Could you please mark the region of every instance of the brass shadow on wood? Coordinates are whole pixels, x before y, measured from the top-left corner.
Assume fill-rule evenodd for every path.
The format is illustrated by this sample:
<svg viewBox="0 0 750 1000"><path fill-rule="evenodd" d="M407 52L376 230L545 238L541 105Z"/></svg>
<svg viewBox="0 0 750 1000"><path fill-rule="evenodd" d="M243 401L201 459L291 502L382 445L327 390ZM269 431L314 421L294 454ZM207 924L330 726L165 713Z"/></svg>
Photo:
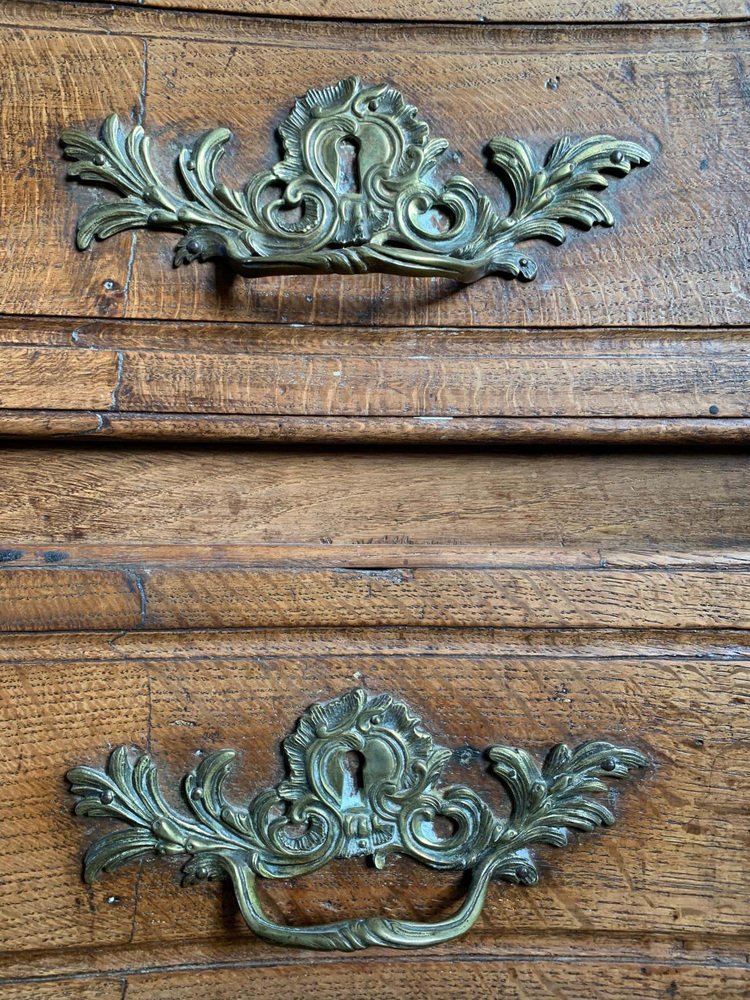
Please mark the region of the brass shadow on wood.
<svg viewBox="0 0 750 1000"><path fill-rule="evenodd" d="M447 277L467 284L489 274L533 279L538 265L516 245L540 237L562 244L566 237L563 220L587 230L595 225L613 226L615 217L594 191L608 187L606 172L622 176L651 159L642 145L603 134L580 140L564 137L555 142L541 166L526 142L500 136L489 141L490 164L507 183L512 207L506 216L468 179L456 173L443 182L434 172L449 143L442 138L430 139L429 127L389 84L366 85L353 76L325 88L308 90L279 128L284 157L271 169L254 175L240 192L218 181L215 170L233 133L218 127L181 152L177 161L178 193L165 185L153 168L149 139L138 124L126 136L115 114L105 119L99 139L71 127L60 136L65 156L75 161L67 176L115 188L123 198L93 205L81 215L76 233L79 248L127 229L146 227L185 233L176 246L174 264L219 258L243 275L389 272L398 275Z"/></svg>
<svg viewBox="0 0 750 1000"><path fill-rule="evenodd" d="M183 780L184 811L174 809L161 794L153 761L146 753L133 760L123 745L112 753L106 770L81 765L68 772L78 815L116 819L127 825L98 839L86 852L83 877L90 883L102 873L149 854L190 856L183 870L186 885L199 880L230 878L246 924L260 937L282 945L348 951L374 945L403 948L422 947L453 939L469 931L481 912L491 878L529 886L539 878L528 848L537 843L565 846L569 830L586 831L615 822L609 807L592 796L608 790L604 778L621 778L648 763L641 752L600 741L585 742L573 750L560 743L549 752L541 768L524 749L493 745L487 752L491 771L505 787L510 803L508 819L500 819L471 787L441 783L441 773L454 754L436 743L408 707L389 694L373 695L361 688L307 710L282 744L289 777L256 795L247 806L237 806L226 799L223 789L235 755L230 749L210 754ZM468 871L468 893L456 913L433 924L371 916L314 926L294 927L277 924L264 915L255 885L257 878L290 878L313 872L339 858L368 857L381 870L390 854L406 855L438 870Z"/></svg>

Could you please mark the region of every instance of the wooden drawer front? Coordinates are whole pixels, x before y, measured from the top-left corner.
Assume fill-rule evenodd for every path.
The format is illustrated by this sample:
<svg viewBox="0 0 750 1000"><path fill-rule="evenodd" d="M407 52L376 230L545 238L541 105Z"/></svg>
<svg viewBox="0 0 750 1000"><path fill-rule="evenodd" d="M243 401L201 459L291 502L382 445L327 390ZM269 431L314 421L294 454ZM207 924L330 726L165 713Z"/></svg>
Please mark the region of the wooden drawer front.
<svg viewBox="0 0 750 1000"><path fill-rule="evenodd" d="M179 888L178 864L161 861L123 869L86 888L81 882L78 845L105 831L101 821L75 821L61 776L72 763L102 765L112 744L127 743L149 750L160 763L165 789L175 792L178 778L206 752L232 746L241 753L231 792L239 803L282 777L278 743L305 707L364 683L372 692L391 691L412 705L442 744L459 749L510 740L539 753L560 740L574 743L595 735L642 748L654 762L647 776L617 789L618 826L559 852L547 847L536 852L543 877L534 889L492 884L483 915L469 937L431 952L434 963L452 955L490 962L511 954L530 983L540 960L551 970L563 956L575 956L584 980L618 955L609 977L614 995L626 995L629 982L644 996L663 995L662 963L689 996L701 980L698 968L725 962L726 996L741 996L736 962L748 905L748 884L741 874L747 834L741 803L747 781L747 640L737 632L730 648L689 633L421 630L320 629L164 634L112 633L12 639L4 642L3 703L13 708L4 721L3 920L4 975L100 973L110 975L134 965L178 968L198 962L217 966L217 990L238 982L226 966L243 965L246 985L266 982L257 965L287 963L291 974L311 959L303 952L272 946L249 934L220 885ZM262 899L274 919L298 925L372 913L430 922L455 906L464 891L459 879L404 861L391 861L380 874L361 861L338 862L307 878L269 883ZM480 760L450 766L447 777L471 785L499 806L502 796ZM350 975L342 957L339 976Z"/></svg>
<svg viewBox="0 0 750 1000"><path fill-rule="evenodd" d="M484 0L462 5L248 0L69 3L8 1L0 9L0 122L0 242L7 255L0 282L0 927L0 1000L137 1000L382 997L744 998L748 992L748 664L750 660L749 343L746 13L737 3L556 4ZM403 700L452 756L444 777L475 789L502 818L509 805L482 752L494 744L526 748L538 761L553 744L602 739L643 752L649 766L608 793L616 826L535 851L538 886L492 881L482 915L467 936L419 953L373 948L365 954L316 953L270 944L247 929L228 884L207 880L182 888L176 859L150 858L83 883L82 852L112 824L75 815L65 773L77 764L101 767L118 744L154 755L168 800L178 802L180 778L211 752L232 747L240 755L228 789L239 804L285 777L280 744L307 708L359 687ZM221 174L234 187L279 160L276 129L301 94L355 72L368 82L390 81L448 143L448 174L458 169L503 208L511 202L486 160L486 141L497 134L525 140L540 158L558 137L609 133L645 146L653 162L604 193L617 225L574 234L568 245L529 244L540 271L532 283L487 277L471 285L382 274L240 278L211 263L172 268L175 233L127 231L78 252L75 220L107 193L66 180L59 134L71 126L93 134L109 112L153 136L157 170L171 178L177 151L217 125L235 132ZM272 921L301 926L376 914L424 923L445 919L466 892L466 880L392 855L382 872L354 857L300 878L262 881L262 902Z"/></svg>
<svg viewBox="0 0 750 1000"><path fill-rule="evenodd" d="M304 708L359 686L403 698L442 744L459 750L512 742L541 755L554 743L600 738L641 749L652 762L645 776L616 788L617 828L584 838L567 850L539 849L540 883L532 889L493 884L481 920L469 936L417 960L414 970L429 978L447 957L482 963L475 974L505 976L511 955L524 997L548 976L565 989L565 962L574 959L584 983L609 966L613 993L660 996L673 980L689 997L711 981L727 996L742 996L744 929L749 887L742 874L747 766L748 595L746 586L747 458L736 452L466 452L57 448L4 450L5 487L24 502L4 511L3 628L19 630L2 640L4 771L2 950L4 981L50 974L69 985L81 974L127 979L134 991L234 996L240 981L273 991L276 963L288 966L294 996L304 992L307 954L265 943L245 929L228 892L214 884L179 888L178 866L161 860L105 876L88 888L80 880L81 851L105 826L73 818L63 775L74 764L102 765L115 744L149 749L173 795L180 776L210 751L232 746L241 754L231 793L241 802L282 777L279 744ZM432 922L455 906L463 890L460 880L402 859L377 872L360 861L340 861L312 876L263 886L263 900L273 919L298 925L374 913ZM473 751L449 767L449 779L468 783L501 809L502 793ZM342 958L326 971L332 996L365 967ZM374 966L416 998L420 986L381 952ZM459 961L454 989L466 989L474 974Z"/></svg>
<svg viewBox="0 0 750 1000"><path fill-rule="evenodd" d="M2 65L6 89L17 98L4 106L5 132L17 138L3 149L4 233L15 267L3 283L0 307L5 313L296 323L457 326L623 326L631 323L687 326L747 324L750 316L745 264L748 248L742 210L748 199L747 174L737 168L745 154L743 58L748 44L742 26L715 24L707 36L700 26L649 27L509 28L382 24L363 30L355 24L169 15L147 10L80 8L70 17L61 5L11 4L3 9ZM124 233L82 255L72 245L76 216L101 193L65 185L58 137L66 125L96 129L106 114L116 112L123 121L142 120L159 139L158 165L168 177L179 146L220 124L231 126L237 139L224 176L235 184L278 159L273 128L308 87L333 83L351 68L369 81L391 80L451 144L464 173L501 201L500 184L487 170L483 147L494 134L525 138L541 156L560 135L591 135L609 131L645 145L654 156L651 166L619 187L613 205L619 224L615 232L596 231L559 250L539 246L542 275L526 286L493 278L459 290L453 283L382 276L233 280L210 266L171 269L172 235Z"/></svg>

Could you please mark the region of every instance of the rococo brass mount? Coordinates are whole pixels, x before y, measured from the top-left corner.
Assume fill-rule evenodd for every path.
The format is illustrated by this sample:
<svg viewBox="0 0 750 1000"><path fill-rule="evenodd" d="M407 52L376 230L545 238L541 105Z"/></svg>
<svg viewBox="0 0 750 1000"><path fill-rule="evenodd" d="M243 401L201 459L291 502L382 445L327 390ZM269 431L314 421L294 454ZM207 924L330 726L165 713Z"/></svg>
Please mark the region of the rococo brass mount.
<svg viewBox="0 0 750 1000"><path fill-rule="evenodd" d="M442 182L435 173L448 142L429 138L429 128L395 88L386 84L370 86L351 76L329 87L309 90L279 128L284 157L271 169L254 175L240 192L216 180L216 168L233 133L225 128L215 129L178 155L177 168L181 191L177 194L158 178L150 154L150 141L138 124L126 136L115 114L105 119L99 139L73 128L61 135L65 156L74 161L67 176L116 188L123 198L90 206L78 220L77 243L80 249L123 230L146 227L184 232L176 247L174 265L213 258L225 260L240 273L252 276L291 273L360 273L376 271L415 276L440 276L470 283L489 273L532 279L538 268L533 259L516 245L540 236L561 244L566 236L562 220L583 228L614 223L613 215L594 190L607 187L606 172L622 176L651 158L641 145L603 134L575 141L567 136L557 140L540 166L526 142L499 136L489 141L490 163L508 184L512 210L505 216L469 179L457 174Z"/></svg>
<svg viewBox="0 0 750 1000"><path fill-rule="evenodd" d="M288 779L257 794L245 808L228 802L223 789L235 755L230 749L208 755L184 778L182 797L189 813L174 809L161 795L154 763L146 753L133 762L125 746L113 751L106 771L82 765L68 772L78 815L119 819L128 826L103 836L88 849L83 867L86 882L150 853L191 856L183 870L185 884L204 879L230 878L245 922L259 936L284 945L349 950L375 945L405 948L425 946L449 940L467 932L480 914L492 876L529 887L539 878L528 848L537 843L565 846L569 830L586 831L615 822L611 810L591 796L607 790L604 778L622 778L648 762L640 752L601 741L584 743L573 750L560 743L550 751L541 767L522 749L494 745L487 751L491 772L503 783L511 805L506 819L495 814L478 794L465 785L441 784L441 772L454 754L436 743L408 707L388 694L376 695L358 689L307 710L282 744L288 768ZM263 913L256 889L256 877L289 878L316 871L335 859L368 856L379 870L392 853L408 856L436 869L469 871L470 880L466 897L455 914L432 924L370 916L317 926L293 927L276 924ZM452 826L450 832L441 836L434 821L440 816ZM347 767L353 753L359 764L353 771Z"/></svg>

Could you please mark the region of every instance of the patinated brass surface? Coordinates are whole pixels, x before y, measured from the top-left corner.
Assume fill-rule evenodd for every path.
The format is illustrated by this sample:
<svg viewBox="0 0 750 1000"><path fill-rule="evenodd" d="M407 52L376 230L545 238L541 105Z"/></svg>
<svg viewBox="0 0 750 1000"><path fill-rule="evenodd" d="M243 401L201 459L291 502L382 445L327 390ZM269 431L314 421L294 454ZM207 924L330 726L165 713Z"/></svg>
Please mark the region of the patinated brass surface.
<svg viewBox="0 0 750 1000"><path fill-rule="evenodd" d="M584 228L614 225L613 215L594 190L607 187L606 173L626 175L633 166L649 163L650 155L641 145L603 134L578 141L565 136L555 143L541 166L526 142L498 136L489 142L490 163L507 184L512 208L506 216L466 178L456 173L444 182L435 177L435 167L449 145L444 139L430 139L428 126L392 85L369 86L353 76L326 88L309 90L279 128L284 157L270 170L255 174L240 192L216 180L216 168L232 135L226 128L215 129L178 155L179 193L170 189L157 176L150 155L149 140L139 125L125 135L115 114L105 119L99 140L77 129L66 129L60 138L67 158L76 161L67 176L113 187L124 197L92 206L80 217L76 239L80 248L124 230L143 226L184 232L175 251L175 264L221 257L244 275L296 273L359 273L377 271L416 276L442 276L468 283L491 273L533 279L538 265L516 245L539 236L561 244L566 236L562 220Z"/></svg>
<svg viewBox="0 0 750 1000"><path fill-rule="evenodd" d="M85 881L148 854L191 855L183 869L185 882L228 877L232 881L243 917L255 934L280 944L349 951L371 945L407 948L431 945L466 933L480 915L491 877L529 886L539 878L528 848L534 844L566 845L569 830L586 831L615 822L611 809L591 796L606 790L605 778L621 778L648 762L640 752L603 742L587 742L572 750L560 743L549 752L541 768L525 750L495 745L487 751L491 772L503 782L510 801L509 817L501 820L469 786L441 784L441 772L454 754L436 743L406 706L389 695L374 695L357 688L342 697L309 708L282 746L288 767L287 779L255 796L245 808L228 802L222 789L235 755L231 749L210 754L184 780L182 797L190 815L174 809L161 795L154 762L145 754L132 761L125 746L113 751L106 771L81 765L68 772L78 815L114 818L128 825L97 840L84 856ZM391 854L407 855L439 870L469 870L470 882L465 900L454 915L431 924L367 916L318 926L296 927L282 926L265 917L255 887L256 877L287 878L312 872L339 858L368 856L379 870ZM449 822L452 832L441 837L433 823L440 816Z"/></svg>

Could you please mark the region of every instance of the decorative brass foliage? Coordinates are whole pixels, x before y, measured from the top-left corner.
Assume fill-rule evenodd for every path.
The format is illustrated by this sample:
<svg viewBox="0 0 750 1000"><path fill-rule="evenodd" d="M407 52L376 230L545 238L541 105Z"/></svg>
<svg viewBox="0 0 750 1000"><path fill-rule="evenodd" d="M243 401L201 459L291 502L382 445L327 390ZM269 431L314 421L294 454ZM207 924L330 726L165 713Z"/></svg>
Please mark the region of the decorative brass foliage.
<svg viewBox="0 0 750 1000"><path fill-rule="evenodd" d="M468 931L480 913L491 877L529 886L539 878L528 848L535 843L565 846L570 830L586 831L615 822L609 807L591 796L608 789L603 778L622 778L648 762L640 752L603 742L587 742L572 750L562 744L552 748L541 768L525 750L495 745L487 751L491 772L502 781L511 803L508 819L500 819L470 787L441 783L441 773L453 754L436 743L409 709L390 695L371 695L357 688L329 702L317 704L304 713L283 745L288 779L257 794L245 808L228 802L223 788L235 755L231 750L210 754L183 780L182 799L189 813L174 809L160 792L154 762L145 754L132 761L125 746L113 751L106 771L81 765L68 772L78 815L118 819L127 826L100 838L87 851L83 867L86 881L150 853L191 856L183 869L185 882L230 877L243 915L253 932L279 944L350 950L376 944L404 948L424 946L452 939ZM379 869L392 853L408 856L439 870L470 870L471 880L466 898L456 914L432 924L369 916L320 926L296 928L275 924L263 914L255 886L256 877L287 878L316 871L337 858L368 856ZM451 832L441 836L434 820L447 820Z"/></svg>
<svg viewBox="0 0 750 1000"><path fill-rule="evenodd" d="M216 170L232 132L222 127L209 132L190 149L182 149L177 162L180 193L173 192L158 178L150 156L150 141L139 125L125 135L115 114L105 119L99 140L77 129L66 129L60 137L66 157L75 161L67 176L116 188L122 200L93 205L79 219L77 241L80 249L120 231L144 226L185 233L176 246L175 264L221 257L242 274L387 272L415 276L442 276L469 283L489 273L533 279L538 266L516 245L540 236L561 244L565 239L564 220L584 228L615 223L611 212L593 190L607 188L606 172L622 176L651 158L642 146L606 135L575 141L565 136L555 143L541 167L525 142L499 136L489 141L490 163L507 183L513 204L506 216L466 178L457 174L442 183L434 171L448 144L445 139L430 139L428 126L395 88L386 84L370 86L352 76L331 86L308 91L279 128L284 156L272 169L253 175L241 192L217 181Z"/></svg>

